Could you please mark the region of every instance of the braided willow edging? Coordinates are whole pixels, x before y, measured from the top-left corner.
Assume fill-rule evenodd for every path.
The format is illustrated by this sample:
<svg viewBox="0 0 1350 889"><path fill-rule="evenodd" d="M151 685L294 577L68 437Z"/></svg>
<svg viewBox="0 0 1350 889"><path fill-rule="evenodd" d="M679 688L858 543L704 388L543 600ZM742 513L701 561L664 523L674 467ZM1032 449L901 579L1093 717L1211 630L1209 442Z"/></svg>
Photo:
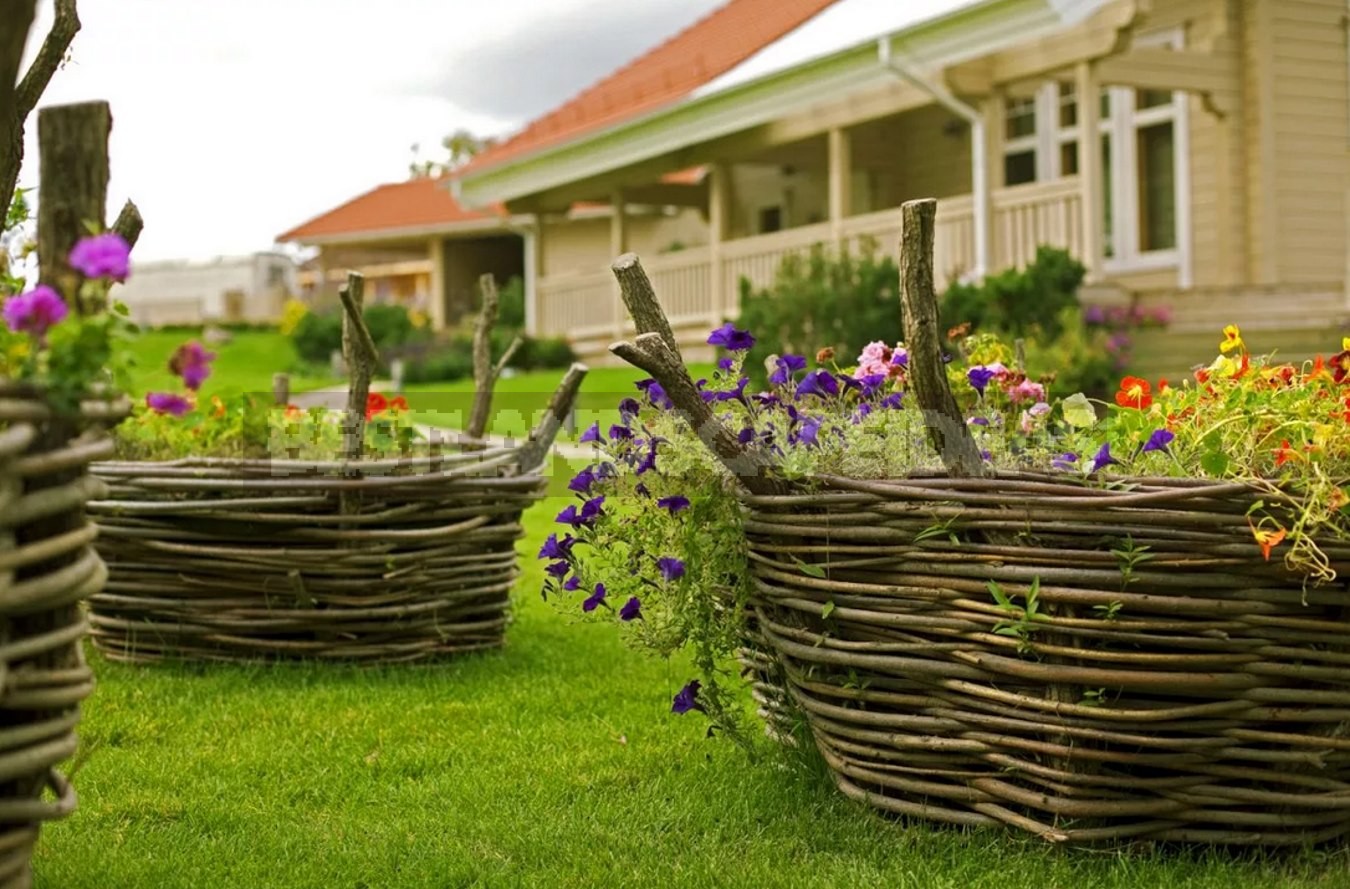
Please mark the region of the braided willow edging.
<svg viewBox="0 0 1350 889"><path fill-rule="evenodd" d="M0 382L0 888L31 886L30 858L42 822L71 815L77 805L75 791L56 766L76 752L79 705L93 689L94 677L83 656L81 641L88 629L79 602L99 589L107 573L92 545L96 530L82 512L86 499L99 493L100 484L85 473L89 462L111 455L112 442L103 432L81 432L88 420L116 420L126 405L91 403L80 420L64 421L54 418L41 394L9 382Z"/></svg>
<svg viewBox="0 0 1350 889"><path fill-rule="evenodd" d="M821 477L812 491L786 496L744 496L758 627L842 792L889 812L967 826L1007 825L1056 842L1087 843L1150 839L1228 844L1283 845L1327 841L1350 831L1350 596L1343 581L1308 589L1274 557L1264 561L1245 517L1254 500L1273 498L1244 486L1165 478L1136 478L1111 490L1085 487L1061 476L1006 474L996 478L961 479L934 476L871 482ZM1350 569L1350 540L1325 540L1320 544L1340 578ZM1039 619L1019 637L1016 627L1030 585L1039 580ZM1126 541L1149 549L1126 581L1117 553ZM988 586L992 580L1018 608L1000 609Z"/></svg>
<svg viewBox="0 0 1350 889"><path fill-rule="evenodd" d="M112 660L141 663L165 660L240 661L300 658L369 662L415 661L501 646L509 615L509 595L518 571L514 543L523 535L520 512L543 495L548 482L536 471L517 475L519 448L502 447L470 452L352 463L287 460L192 459L172 462L100 463L93 470L109 487L109 496L88 506L100 529L99 547L111 573L104 591L90 600L93 643Z"/></svg>

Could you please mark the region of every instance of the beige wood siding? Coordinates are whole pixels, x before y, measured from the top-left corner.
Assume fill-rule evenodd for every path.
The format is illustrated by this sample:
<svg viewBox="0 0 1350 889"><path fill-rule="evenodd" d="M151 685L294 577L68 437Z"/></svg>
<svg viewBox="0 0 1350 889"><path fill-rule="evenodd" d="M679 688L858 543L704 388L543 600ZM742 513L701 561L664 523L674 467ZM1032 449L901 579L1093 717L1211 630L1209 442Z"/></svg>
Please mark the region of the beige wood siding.
<svg viewBox="0 0 1350 889"><path fill-rule="evenodd" d="M550 219L545 222L541 241L543 274L547 276L574 273L599 273L607 270L611 261L611 218L607 215L575 219ZM631 214L626 221L628 249L646 259L682 248L705 245L708 239L707 223L697 210L683 209L672 215L648 211Z"/></svg>
<svg viewBox="0 0 1350 889"><path fill-rule="evenodd" d="M1269 4L1272 53L1269 73L1274 104L1271 116L1276 162L1273 180L1278 221L1276 238L1278 279L1285 282L1340 281L1345 273L1348 141L1347 126L1347 68L1344 18L1347 12L1345 0L1263 0Z"/></svg>

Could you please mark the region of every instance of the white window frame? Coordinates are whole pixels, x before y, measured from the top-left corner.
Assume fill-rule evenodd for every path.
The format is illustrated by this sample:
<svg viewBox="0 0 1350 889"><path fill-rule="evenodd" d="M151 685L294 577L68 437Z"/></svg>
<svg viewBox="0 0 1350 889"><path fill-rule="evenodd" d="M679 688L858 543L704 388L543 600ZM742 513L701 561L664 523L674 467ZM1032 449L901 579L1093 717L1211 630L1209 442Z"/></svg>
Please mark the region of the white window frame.
<svg viewBox="0 0 1350 889"><path fill-rule="evenodd" d="M1134 87L1109 87L1110 114L1101 116L1098 133L1111 136L1112 154L1109 169L1102 170L1112 194L1112 256L1103 258L1103 270L1117 274L1177 269L1179 287L1189 287L1193 283L1188 95L1174 90L1171 103L1136 111ZM1143 252L1139 247L1141 222L1138 189L1137 129L1169 121L1173 124L1174 154L1176 247ZM1080 126L1060 127L1060 84L1053 79L1036 90L1035 134L1004 142L1004 155L1036 149L1036 182L1046 182L1065 177L1061 163L1062 145L1079 140ZM1184 33L1181 27L1135 37L1133 46L1183 48ZM1076 121L1081 120L1083 96L1074 97L1079 105Z"/></svg>
<svg viewBox="0 0 1350 889"><path fill-rule="evenodd" d="M1046 180L1045 157L1042 148L1044 125L1044 99L1045 89L1041 88L1031 97L1033 121L1033 133L1010 139L1004 133L1003 144L1004 171L1006 171L1006 160L1009 155L1020 154L1030 150L1034 151L1036 168L1033 182L1020 184L1032 184ZM1005 180L1004 187L1016 187L1007 185ZM1006 104L1004 111L1006 120ZM1023 98L1018 101L1028 101Z"/></svg>

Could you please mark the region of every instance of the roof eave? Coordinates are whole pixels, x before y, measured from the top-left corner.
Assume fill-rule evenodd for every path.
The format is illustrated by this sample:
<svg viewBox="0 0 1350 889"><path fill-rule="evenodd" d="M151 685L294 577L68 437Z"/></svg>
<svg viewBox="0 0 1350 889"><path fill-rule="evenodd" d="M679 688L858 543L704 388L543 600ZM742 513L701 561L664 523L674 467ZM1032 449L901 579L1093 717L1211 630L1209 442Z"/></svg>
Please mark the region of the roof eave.
<svg viewBox="0 0 1350 889"><path fill-rule="evenodd" d="M422 237L447 236L469 236L497 231L508 232L514 227L520 227L528 222L528 217L514 216L497 217L391 228L386 228L312 235L297 235L289 232L277 239L277 243L293 243L309 246L327 246L352 243L376 243Z"/></svg>
<svg viewBox="0 0 1350 889"><path fill-rule="evenodd" d="M711 94L691 97L622 123L454 178L451 190L462 206L471 207L510 201L647 160L673 150L711 140L769 122L804 105L864 87L889 77L878 62L875 39ZM887 35L919 64L949 64L980 56L1008 43L1010 34L1022 40L1063 25L1062 0L988 0ZM1077 0L1075 5L1100 4L1103 0Z"/></svg>

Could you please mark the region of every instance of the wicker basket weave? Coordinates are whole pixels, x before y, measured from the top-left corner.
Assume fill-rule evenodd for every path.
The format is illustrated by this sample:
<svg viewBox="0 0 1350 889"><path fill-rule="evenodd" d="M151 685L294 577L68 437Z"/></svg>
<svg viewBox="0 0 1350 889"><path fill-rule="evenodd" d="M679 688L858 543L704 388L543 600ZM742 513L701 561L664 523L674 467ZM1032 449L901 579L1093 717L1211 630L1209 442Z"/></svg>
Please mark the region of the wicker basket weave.
<svg viewBox="0 0 1350 889"><path fill-rule="evenodd" d="M85 473L89 462L111 454L111 441L102 432L78 433L79 423L56 422L41 395L10 383L0 383L0 678L0 879L0 887L30 886L30 856L42 822L65 817L75 809L75 792L56 766L75 753L79 706L92 690L95 680L83 657L81 640L89 628L78 603L101 588L107 573L92 545L96 530L83 514L84 501L99 492L100 484ZM90 405L90 418L114 418L118 412L115 405Z"/></svg>
<svg viewBox="0 0 1350 889"><path fill-rule="evenodd" d="M112 660L146 663L167 659L234 661L296 657L371 662L412 661L500 646L508 620L509 594L517 574L515 541L521 537L520 512L544 494L548 481L537 471L518 473L519 448L502 447L472 452L348 464L284 460L193 459L173 462L101 463L93 471L109 485L110 495L88 507L100 526L100 549L111 570L106 589L90 601L95 645Z"/></svg>
<svg viewBox="0 0 1350 889"><path fill-rule="evenodd" d="M964 825L1009 825L1055 841L1081 843L1148 838L1233 844L1278 845L1323 841L1350 831L1350 599L1343 582L1308 589L1275 558L1265 562L1246 521L1247 510L1262 493L1238 485L1169 478L1141 478L1111 490L1084 486L1062 476L1008 475L983 479L923 477L881 483L822 477L808 494L745 497L759 628L842 791L886 811ZM1350 541L1327 541L1321 547L1340 576L1350 570ZM1038 619L1018 625L1032 582L1039 583ZM1148 554L1126 577L1118 550L1123 544ZM1001 608L990 593L992 580L1017 607ZM797 558L824 570L802 571Z"/></svg>

